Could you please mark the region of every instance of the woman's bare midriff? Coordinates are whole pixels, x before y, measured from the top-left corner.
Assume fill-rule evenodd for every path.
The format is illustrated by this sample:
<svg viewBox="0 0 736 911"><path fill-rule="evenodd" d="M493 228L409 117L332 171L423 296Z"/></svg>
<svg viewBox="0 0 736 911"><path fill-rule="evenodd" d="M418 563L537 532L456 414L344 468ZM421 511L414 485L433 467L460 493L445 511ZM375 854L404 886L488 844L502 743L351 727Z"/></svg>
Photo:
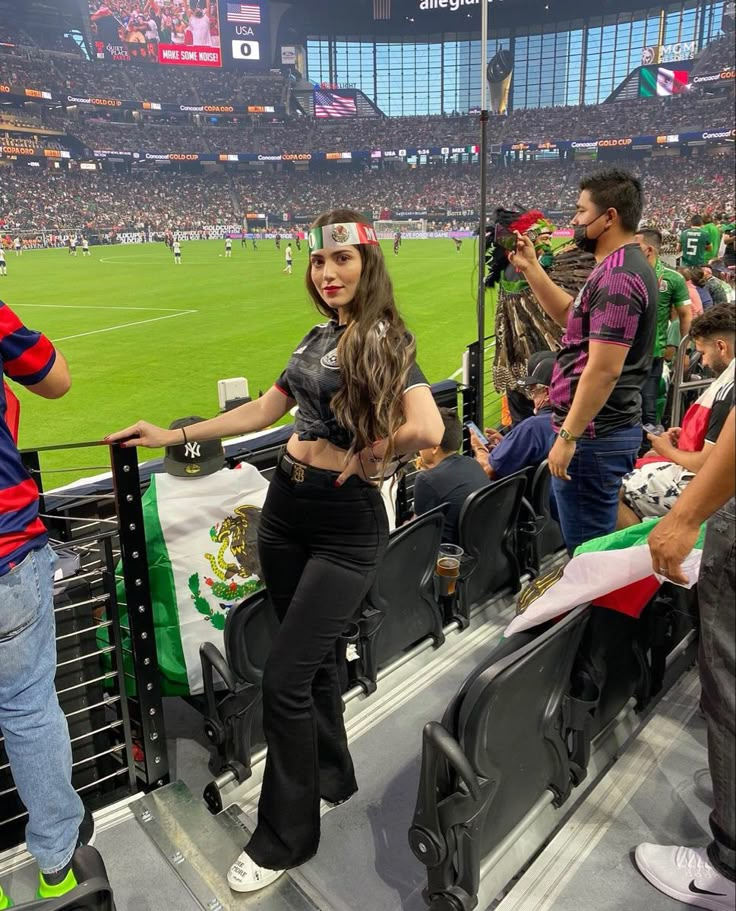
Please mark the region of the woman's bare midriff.
<svg viewBox="0 0 736 911"><path fill-rule="evenodd" d="M294 433L287 443L287 451L293 458L316 468L342 472L346 466L347 451L332 444L328 440L306 441L299 440L298 435Z"/></svg>

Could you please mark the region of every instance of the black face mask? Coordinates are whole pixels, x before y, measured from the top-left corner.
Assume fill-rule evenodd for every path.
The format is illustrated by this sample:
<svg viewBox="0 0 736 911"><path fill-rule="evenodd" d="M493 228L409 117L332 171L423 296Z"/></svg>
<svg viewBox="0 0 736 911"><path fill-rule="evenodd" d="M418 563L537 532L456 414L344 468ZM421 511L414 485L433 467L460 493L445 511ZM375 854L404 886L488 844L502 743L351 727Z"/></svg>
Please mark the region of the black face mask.
<svg viewBox="0 0 736 911"><path fill-rule="evenodd" d="M587 233L587 229L606 214L604 211L591 222L585 225L576 225L574 228L574 243L580 250L586 253L595 254L598 241L601 235L596 238L590 238Z"/></svg>

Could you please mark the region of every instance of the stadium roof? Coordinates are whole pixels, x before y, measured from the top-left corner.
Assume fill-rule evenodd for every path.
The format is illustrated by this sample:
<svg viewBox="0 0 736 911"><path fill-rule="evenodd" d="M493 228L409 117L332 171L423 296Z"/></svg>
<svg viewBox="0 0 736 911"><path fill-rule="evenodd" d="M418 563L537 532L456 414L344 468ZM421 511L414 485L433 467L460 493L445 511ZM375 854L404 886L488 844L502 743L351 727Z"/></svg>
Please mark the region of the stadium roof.
<svg viewBox="0 0 736 911"><path fill-rule="evenodd" d="M471 32L479 30L481 4L476 0L350 0L346 3L337 3L333 0L274 0L275 7L290 7L286 15L286 24L301 35L314 34L368 35L430 34L442 32ZM567 21L652 7L644 0L599 0L594 4L581 4L579 0L493 0L489 7L491 31L520 26ZM0 19L11 23L62 30L75 26L83 29L89 0L0 0ZM376 13L390 9L390 19L376 18ZM447 2L447 8L437 7L438 2Z"/></svg>
<svg viewBox="0 0 736 911"><path fill-rule="evenodd" d="M451 31L467 32L480 30L481 4L476 0L446 0L447 8L437 8L437 0L352 0L348 3L339 4L331 0L293 0L289 18L290 24L302 23L312 35L317 32L337 34L428 34ZM579 20L585 18L609 15L652 7L643 0L599 0L594 4L581 4L579 0L493 0L489 6L489 26L492 31L527 25ZM390 20L375 19L375 11L390 8Z"/></svg>

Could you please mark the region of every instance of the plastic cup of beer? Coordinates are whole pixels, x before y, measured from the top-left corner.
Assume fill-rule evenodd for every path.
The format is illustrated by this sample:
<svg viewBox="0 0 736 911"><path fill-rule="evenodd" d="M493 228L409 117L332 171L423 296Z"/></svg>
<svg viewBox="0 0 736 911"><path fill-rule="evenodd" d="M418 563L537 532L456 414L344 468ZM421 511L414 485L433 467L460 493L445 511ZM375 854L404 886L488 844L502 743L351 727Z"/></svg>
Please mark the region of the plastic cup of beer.
<svg viewBox="0 0 736 911"><path fill-rule="evenodd" d="M455 593L456 585L460 569L460 564L464 551L459 546L447 544L443 544L440 548L437 559L436 568L436 574L440 577L441 587L441 595L448 596Z"/></svg>

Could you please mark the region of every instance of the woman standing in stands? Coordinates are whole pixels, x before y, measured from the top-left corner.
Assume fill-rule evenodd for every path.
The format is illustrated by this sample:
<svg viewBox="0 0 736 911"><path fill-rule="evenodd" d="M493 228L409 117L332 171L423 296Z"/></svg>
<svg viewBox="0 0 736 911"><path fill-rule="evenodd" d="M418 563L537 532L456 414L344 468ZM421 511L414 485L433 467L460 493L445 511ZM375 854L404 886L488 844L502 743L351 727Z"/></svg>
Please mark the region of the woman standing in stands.
<svg viewBox="0 0 736 911"><path fill-rule="evenodd" d="M334 805L344 802L358 790L343 720L336 654L338 639L361 605L389 539L387 518L374 477L387 477L403 457L440 444L444 426L427 383L415 360L415 343L399 316L385 262L373 228L356 211L339 209L318 217L309 234L310 261L305 284L325 322L313 328L296 348L286 368L273 387L258 400L207 421L173 432L141 422L109 437L108 441L156 448L242 434L267 428L298 404L295 428L271 484L260 525L259 550L264 578L281 624L270 653L263 679L264 725L268 749L255 834L227 875L231 888L239 892L255 891L275 881L284 870L301 865L316 854L320 836L320 798Z"/></svg>

